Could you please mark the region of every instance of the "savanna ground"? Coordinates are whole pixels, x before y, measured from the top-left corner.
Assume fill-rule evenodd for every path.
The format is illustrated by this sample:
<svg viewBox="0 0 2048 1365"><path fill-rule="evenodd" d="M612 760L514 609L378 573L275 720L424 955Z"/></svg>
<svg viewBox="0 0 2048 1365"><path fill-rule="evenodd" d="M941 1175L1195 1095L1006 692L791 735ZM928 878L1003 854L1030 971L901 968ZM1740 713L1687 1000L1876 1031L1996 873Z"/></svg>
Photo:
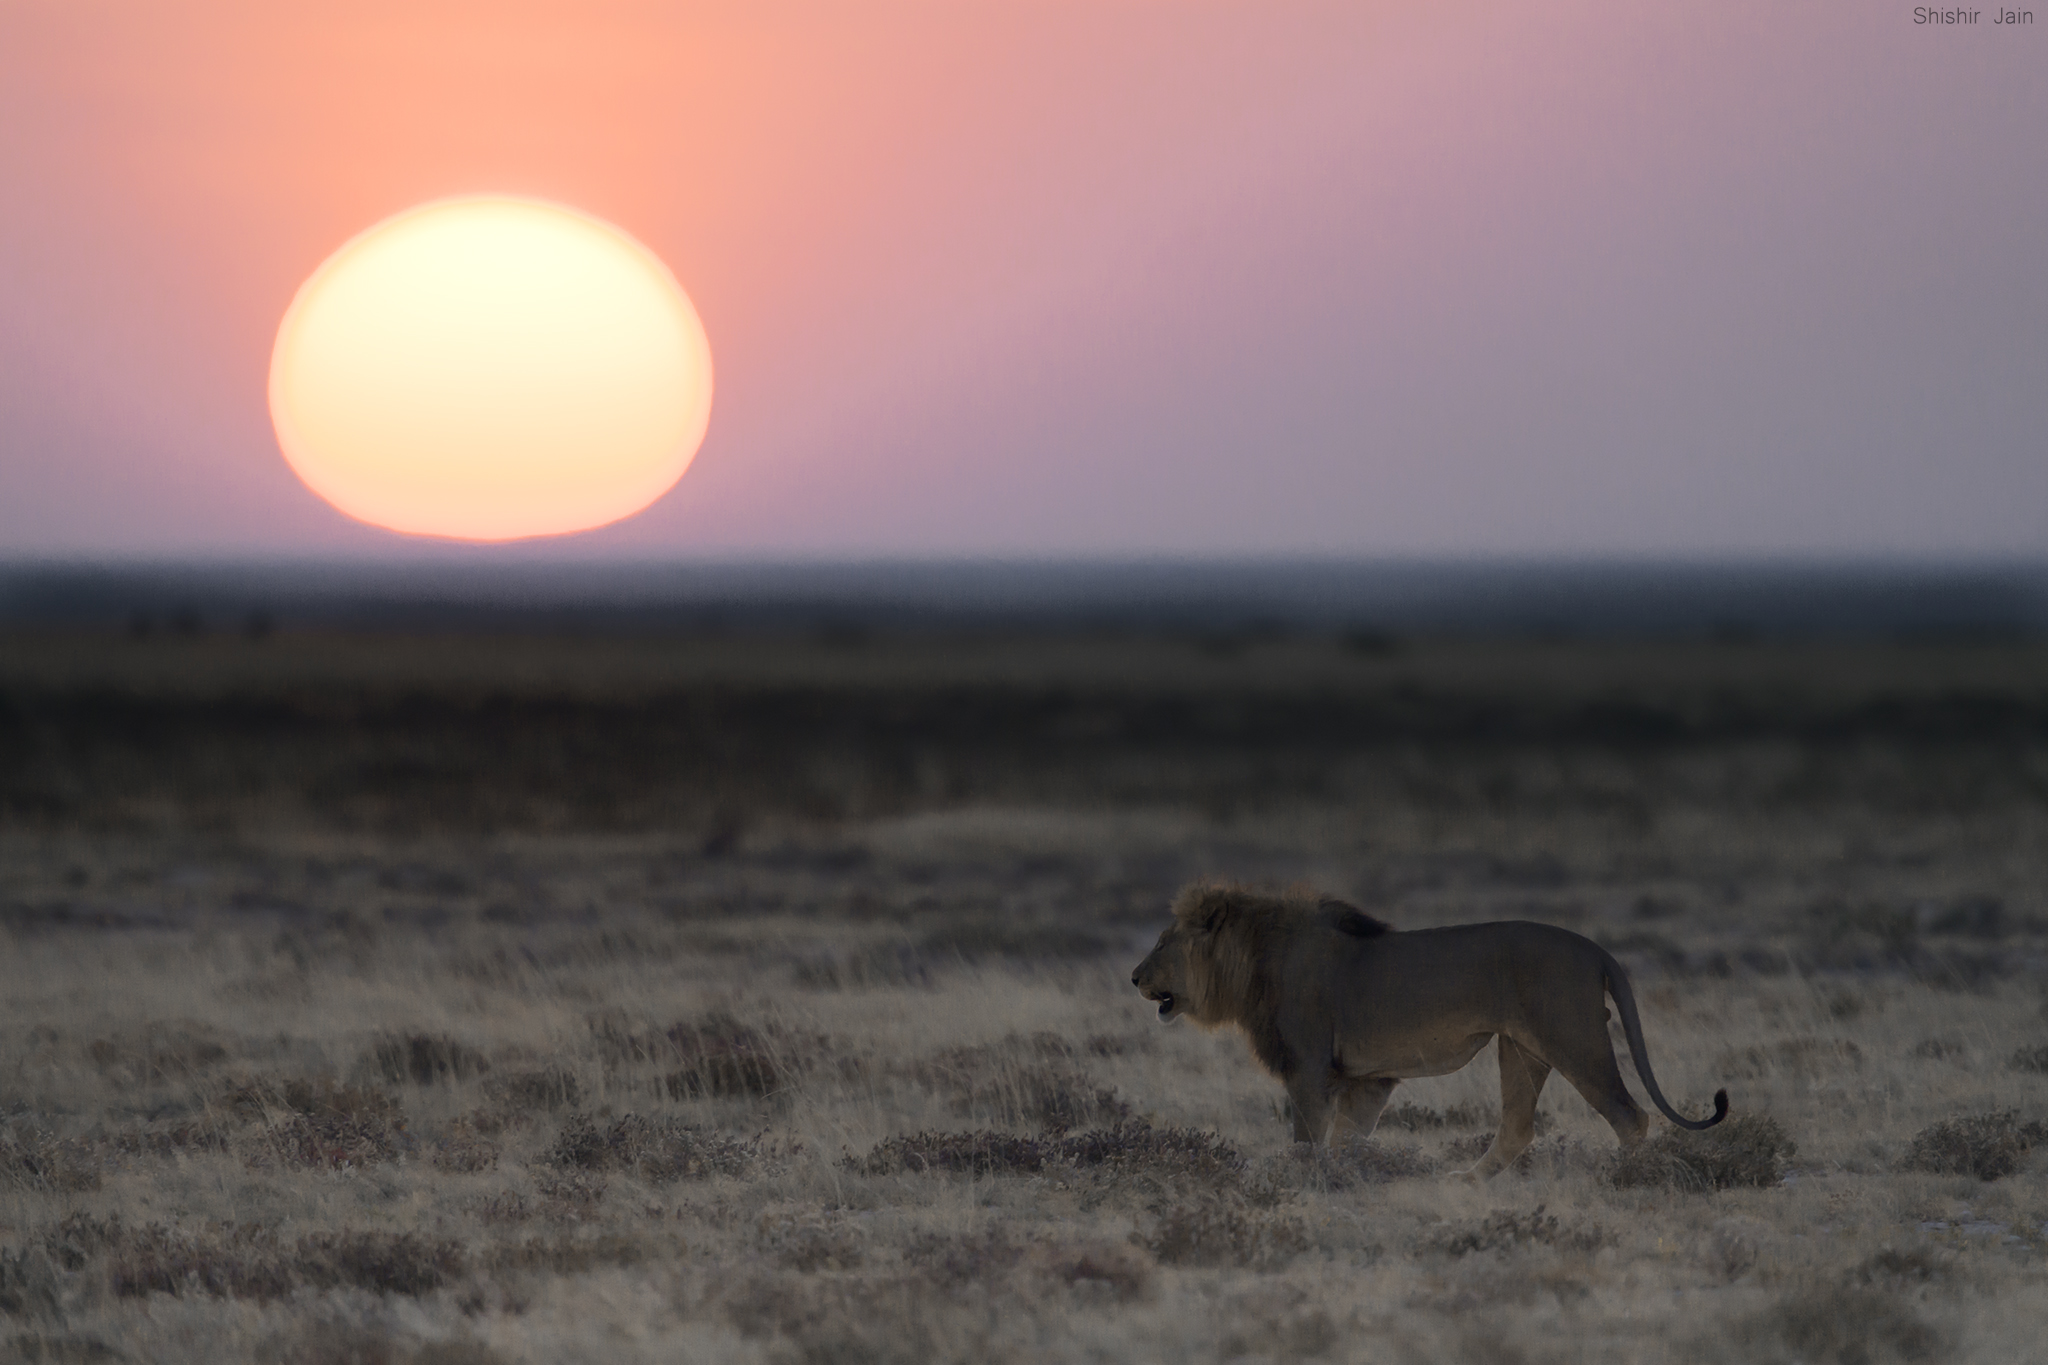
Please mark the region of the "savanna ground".
<svg viewBox="0 0 2048 1365"><path fill-rule="evenodd" d="M359 639L285 635L0 640L0 1359L421 1362L735 1360L2007 1361L2040 1357L2048 1307L2048 1042L2048 648L2000 643L1595 645L1244 637ZM1678 1142L1668 1125L1629 1161L1575 1093L1553 1080L1530 1158L1485 1187L1446 1179L1483 1147L1496 1107L1491 1051L1460 1075L1404 1085L1374 1142L1311 1155L1291 1149L1279 1092L1235 1037L1161 1026L1127 979L1181 883L1199 875L1325 887L1404 927L1521 916L1563 924L1609 944L1633 970L1658 1075L1692 1113L1725 1084L1736 1116L1713 1139Z"/></svg>

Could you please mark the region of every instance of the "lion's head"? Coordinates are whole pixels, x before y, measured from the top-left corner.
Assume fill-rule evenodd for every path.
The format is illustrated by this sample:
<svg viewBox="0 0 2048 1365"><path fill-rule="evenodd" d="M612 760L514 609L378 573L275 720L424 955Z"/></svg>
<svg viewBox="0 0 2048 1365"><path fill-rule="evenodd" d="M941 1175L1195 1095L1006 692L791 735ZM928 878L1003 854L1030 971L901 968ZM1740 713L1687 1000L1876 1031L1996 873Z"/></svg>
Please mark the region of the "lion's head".
<svg viewBox="0 0 2048 1365"><path fill-rule="evenodd" d="M1197 883L1182 890L1172 906L1173 921L1132 975L1133 984L1147 999L1157 1002L1163 1022L1186 1016L1209 1028L1240 1020L1260 992L1256 982L1262 960L1277 942L1312 925L1361 938L1386 932L1386 926L1350 906L1306 890L1274 895L1224 883Z"/></svg>
<svg viewBox="0 0 2048 1365"><path fill-rule="evenodd" d="M1186 1013L1191 999L1191 975L1187 958L1188 936L1177 921L1163 932L1155 946L1133 972L1132 982L1147 999L1157 1002L1161 1021L1170 1021Z"/></svg>

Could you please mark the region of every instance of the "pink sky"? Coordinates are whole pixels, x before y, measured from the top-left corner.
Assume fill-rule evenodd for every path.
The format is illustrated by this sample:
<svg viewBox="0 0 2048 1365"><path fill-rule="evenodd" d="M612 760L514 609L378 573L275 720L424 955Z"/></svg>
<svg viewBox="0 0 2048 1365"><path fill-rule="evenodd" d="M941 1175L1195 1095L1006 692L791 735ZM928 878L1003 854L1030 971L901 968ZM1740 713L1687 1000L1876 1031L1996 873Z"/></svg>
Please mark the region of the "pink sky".
<svg viewBox="0 0 2048 1365"><path fill-rule="evenodd" d="M2048 535L2048 25L1929 29L1889 0L1411 4L1138 3L343 4L0 2L0 556L406 555L423 544L348 521L298 484L274 448L263 392L274 328L300 281L343 239L413 202L473 190L545 195L615 220L663 255L699 305L719 369L709 440L677 489L627 523L521 551L565 556L1239 554L2041 554Z"/></svg>

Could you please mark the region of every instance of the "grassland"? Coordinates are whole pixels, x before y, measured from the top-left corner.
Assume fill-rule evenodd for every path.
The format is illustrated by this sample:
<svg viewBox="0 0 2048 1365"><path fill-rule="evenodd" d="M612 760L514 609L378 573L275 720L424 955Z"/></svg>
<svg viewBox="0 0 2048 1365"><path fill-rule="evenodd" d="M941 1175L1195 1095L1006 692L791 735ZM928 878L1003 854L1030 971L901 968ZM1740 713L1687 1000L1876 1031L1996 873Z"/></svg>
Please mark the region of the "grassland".
<svg viewBox="0 0 2048 1365"><path fill-rule="evenodd" d="M2048 877L2048 650L2017 644L1494 644L1274 637L354 638L283 634L263 638L0 638L0 1359L417 1362L736 1360L2010 1361L2035 1357L2048 1308ZM1373 1143L1313 1154L1289 1146L1279 1092L1236 1039L1159 1025L1127 981L1177 885L1198 875L1322 885L1405 927L1513 916L1557 922L1607 942L1633 970L1663 1087L1691 1111L1725 1084L1737 1115L1718 1144L1661 1136L1629 1161L1578 1097L1554 1083L1530 1158L1485 1187L1444 1179L1486 1140L1496 1104L1490 1055L1456 1076L1404 1085Z"/></svg>

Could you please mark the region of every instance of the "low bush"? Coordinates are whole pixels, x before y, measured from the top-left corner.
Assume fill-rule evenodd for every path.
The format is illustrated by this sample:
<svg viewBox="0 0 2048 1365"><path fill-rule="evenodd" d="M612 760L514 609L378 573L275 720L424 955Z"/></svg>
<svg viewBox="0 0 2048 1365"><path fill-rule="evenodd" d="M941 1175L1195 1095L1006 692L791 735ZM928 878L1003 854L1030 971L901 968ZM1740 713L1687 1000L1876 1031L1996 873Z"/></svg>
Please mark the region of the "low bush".
<svg viewBox="0 0 2048 1365"><path fill-rule="evenodd" d="M1592 1224L1562 1225L1556 1215L1547 1213L1542 1204L1528 1214L1508 1210L1497 1210L1479 1221L1457 1224L1441 1236L1436 1246L1445 1254L1454 1258L1480 1252L1507 1252L1523 1246L1540 1245L1580 1252L1592 1252L1607 1243L1606 1231Z"/></svg>
<svg viewBox="0 0 2048 1365"><path fill-rule="evenodd" d="M101 1173L91 1145L81 1139L64 1139L26 1123L0 1123L0 1184L80 1193L100 1188Z"/></svg>
<svg viewBox="0 0 2048 1365"><path fill-rule="evenodd" d="M1209 1195L1159 1208L1150 1229L1136 1235L1137 1242L1164 1264L1191 1266L1231 1266L1269 1272L1282 1267L1308 1248L1309 1240L1300 1220L1288 1215L1255 1209L1239 1200L1224 1196Z"/></svg>
<svg viewBox="0 0 2048 1365"><path fill-rule="evenodd" d="M2014 1110L1953 1118L1932 1124L1915 1135L1904 1163L1905 1169L1941 1174L1969 1174L1987 1182L2015 1173L2037 1145L2048 1138L2048 1126L2038 1121L2021 1124Z"/></svg>
<svg viewBox="0 0 2048 1365"><path fill-rule="evenodd" d="M2016 1049L2009 1059L2009 1064L2012 1069L2033 1074L2048 1074L2048 1045L2033 1047L2023 1047Z"/></svg>
<svg viewBox="0 0 2048 1365"><path fill-rule="evenodd" d="M1076 1134L1053 1134L1029 1137L986 1130L955 1133L922 1133L883 1139L864 1157L847 1156L844 1166L873 1176L901 1172L958 1172L974 1174L1036 1174L1050 1167L1099 1168L1114 1176L1169 1175L1177 1179L1238 1180L1247 1168L1242 1154L1214 1133L1186 1128L1155 1128L1140 1121Z"/></svg>
<svg viewBox="0 0 2048 1365"><path fill-rule="evenodd" d="M108 1246L108 1284L119 1297L142 1297L159 1292L177 1295L195 1293L260 1301L283 1297L302 1287L321 1289L353 1287L378 1293L417 1296L437 1288L461 1269L464 1257L460 1243L427 1239L416 1234L352 1231L311 1233L288 1242L272 1226L227 1224L194 1235L155 1224L117 1233Z"/></svg>
<svg viewBox="0 0 2048 1365"><path fill-rule="evenodd" d="M387 1084L398 1084L408 1081L418 1085L443 1084L483 1075L490 1070L490 1063L481 1051L445 1035L410 1033L379 1038L364 1060L364 1069L379 1077Z"/></svg>
<svg viewBox="0 0 2048 1365"><path fill-rule="evenodd" d="M690 1126L673 1119L629 1114L600 1123L582 1115L571 1116L542 1158L545 1163L594 1171L625 1170L656 1182L746 1173L760 1156L758 1143Z"/></svg>
<svg viewBox="0 0 2048 1365"><path fill-rule="evenodd" d="M1788 1350L1796 1361L1880 1363L1936 1360L1946 1353L1941 1335L1918 1317L1902 1296L1859 1285L1820 1286L1791 1294L1771 1309L1735 1326L1732 1335L1755 1351L1751 1358L1776 1358L1772 1345Z"/></svg>
<svg viewBox="0 0 2048 1365"><path fill-rule="evenodd" d="M1413 1145L1384 1143L1372 1140L1356 1140L1329 1145L1299 1144L1262 1164L1261 1175L1281 1186L1331 1191L1433 1174L1440 1165Z"/></svg>
<svg viewBox="0 0 2048 1365"><path fill-rule="evenodd" d="M1382 1112L1379 1126L1396 1128L1411 1132L1450 1129L1493 1128L1497 1122L1497 1115L1478 1104L1454 1104L1440 1111L1431 1107L1406 1102Z"/></svg>
<svg viewBox="0 0 2048 1365"><path fill-rule="evenodd" d="M1796 1153L1796 1146L1774 1119L1764 1115L1743 1115L1701 1132L1670 1128L1633 1147L1623 1149L1612 1170L1612 1183L1621 1188L1658 1187L1697 1191L1773 1186L1782 1180L1785 1160Z"/></svg>

